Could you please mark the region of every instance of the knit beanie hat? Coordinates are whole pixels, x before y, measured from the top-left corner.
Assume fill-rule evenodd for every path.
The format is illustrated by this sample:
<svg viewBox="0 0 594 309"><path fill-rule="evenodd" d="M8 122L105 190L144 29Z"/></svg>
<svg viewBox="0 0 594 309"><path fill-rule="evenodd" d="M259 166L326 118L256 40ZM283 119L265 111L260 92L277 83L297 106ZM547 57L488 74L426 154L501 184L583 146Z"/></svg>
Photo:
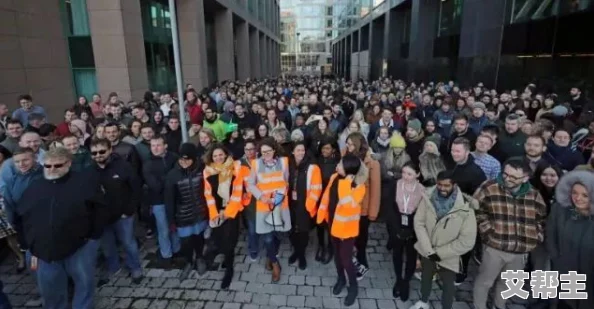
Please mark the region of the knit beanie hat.
<svg viewBox="0 0 594 309"><path fill-rule="evenodd" d="M406 143L404 138L396 131L395 131L390 139L390 148L404 148L406 147Z"/></svg>
<svg viewBox="0 0 594 309"><path fill-rule="evenodd" d="M412 129L419 133L420 132L422 131L422 125L420 120L416 119L413 119L408 122L407 126Z"/></svg>
<svg viewBox="0 0 594 309"><path fill-rule="evenodd" d="M429 142L434 144L438 150L439 151L441 143L441 141L439 137L434 135L430 135L432 136L428 136L425 140L425 143L427 143Z"/></svg>
<svg viewBox="0 0 594 309"><path fill-rule="evenodd" d="M478 108L483 109L481 110L486 111L486 107L484 103L480 102L475 102L473 106L473 109Z"/></svg>
<svg viewBox="0 0 594 309"><path fill-rule="evenodd" d="M179 156L182 158L196 160L198 155L197 146L192 143L185 143L180 146Z"/></svg>

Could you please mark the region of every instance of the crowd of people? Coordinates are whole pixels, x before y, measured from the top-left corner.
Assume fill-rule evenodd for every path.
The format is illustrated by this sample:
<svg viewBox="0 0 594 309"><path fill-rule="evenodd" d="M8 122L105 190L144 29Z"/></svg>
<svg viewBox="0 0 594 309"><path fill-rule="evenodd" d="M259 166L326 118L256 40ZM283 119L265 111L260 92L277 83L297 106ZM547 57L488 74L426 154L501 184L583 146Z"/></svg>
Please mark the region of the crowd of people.
<svg viewBox="0 0 594 309"><path fill-rule="evenodd" d="M3 205L0 220L0 238L5 238L16 258L16 272L34 272L44 308L67 308L69 279L73 285L72 308L92 308L95 288L112 280L126 265L133 284L139 284L144 276L135 229L140 225L148 238L157 237L159 259L152 267L196 270L199 275L218 269L214 258L223 254L221 290L229 287L233 278L236 246L243 228L247 236L247 257L256 263L264 246L265 266L274 282L279 282L283 264L294 264L301 269L308 268L306 253L312 229L316 231L315 263L335 263L337 278L331 292L336 296L346 289L345 307L357 300L358 283L370 269L366 253L370 223L385 224L389 235L386 247L392 252L395 276L393 297L408 301L411 281L417 270L421 281L421 299L410 308L427 309L433 281L438 277L442 283L441 308L452 309L456 288L466 280L471 259L479 265L472 291L475 309L507 308L501 292L508 288L499 275L506 270L554 270L566 275L570 270L593 277L594 230L594 104L583 95L580 85L558 94L529 83L524 89L499 92L480 83L473 87L458 85L454 82L417 84L386 78L370 82L310 77L283 78L221 83L197 92L191 84L181 96L146 91L143 100L124 102L114 92L105 100L98 94L79 98L57 125L47 122L46 111L28 95L18 96L20 107L10 113L8 104L0 105L0 190ZM582 300L559 300L557 308L594 308L593 298ZM277 254L282 238L289 238L293 252L286 262ZM181 126L178 100L184 100L187 126ZM544 299L530 303L543 309L552 304ZM188 127L189 140L183 143L181 127ZM99 259L105 271L95 283ZM585 291L594 294L594 284L588 280ZM486 306L493 287L492 307Z"/></svg>

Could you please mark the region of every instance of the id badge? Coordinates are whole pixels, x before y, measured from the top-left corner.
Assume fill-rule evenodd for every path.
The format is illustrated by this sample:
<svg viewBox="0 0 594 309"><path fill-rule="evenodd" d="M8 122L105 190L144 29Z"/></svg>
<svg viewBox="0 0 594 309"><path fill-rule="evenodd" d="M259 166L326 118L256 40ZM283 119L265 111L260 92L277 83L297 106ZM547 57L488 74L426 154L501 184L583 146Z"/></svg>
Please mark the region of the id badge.
<svg viewBox="0 0 594 309"><path fill-rule="evenodd" d="M38 261L37 257L33 256L31 256L31 262L30 260L31 265L30 268L32 271L36 271L38 267Z"/></svg>
<svg viewBox="0 0 594 309"><path fill-rule="evenodd" d="M296 201L297 199L297 193L294 189L292 192L292 200Z"/></svg>
<svg viewBox="0 0 594 309"><path fill-rule="evenodd" d="M408 227L409 223L408 219L408 215L404 214L402 214L401 217L401 225L404 226Z"/></svg>

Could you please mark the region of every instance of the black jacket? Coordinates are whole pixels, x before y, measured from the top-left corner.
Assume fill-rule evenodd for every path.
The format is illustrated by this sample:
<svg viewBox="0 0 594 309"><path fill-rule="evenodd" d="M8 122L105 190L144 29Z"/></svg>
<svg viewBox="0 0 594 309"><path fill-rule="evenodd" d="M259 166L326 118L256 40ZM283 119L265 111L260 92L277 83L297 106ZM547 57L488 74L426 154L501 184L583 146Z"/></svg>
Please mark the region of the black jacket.
<svg viewBox="0 0 594 309"><path fill-rule="evenodd" d="M161 157L157 157L151 154L151 158L143 167L143 174L144 180L148 188L148 193L147 202L151 205L159 205L164 204L165 179L169 171L172 170L177 162L178 156L171 152L166 152L165 156Z"/></svg>
<svg viewBox="0 0 594 309"><path fill-rule="evenodd" d="M323 191L325 190L328 184L331 177L336 171L336 167L340 160L340 158L325 158L321 157L317 159L317 164L319 167L321 172L322 178L322 185Z"/></svg>
<svg viewBox="0 0 594 309"><path fill-rule="evenodd" d="M424 137L416 141L412 141L409 139L406 140L406 146L405 150L411 159L411 160L414 164L418 166L419 164L419 160L420 156L423 151L424 147L425 139Z"/></svg>
<svg viewBox="0 0 594 309"><path fill-rule="evenodd" d="M441 149L441 153L444 157L446 164L453 164L453 160L451 156L451 150L453 143L455 139L461 137L466 138L469 142L470 150L474 152L477 137L475 133L469 128L465 132L461 134L455 131L452 132L450 138L449 138L445 149Z"/></svg>
<svg viewBox="0 0 594 309"><path fill-rule="evenodd" d="M139 156L134 146L134 145L127 143L123 141L119 141L117 145L113 146L113 152L117 154L126 161L131 164L134 171L138 174L141 172L141 161Z"/></svg>
<svg viewBox="0 0 594 309"><path fill-rule="evenodd" d="M112 154L104 169L94 163L95 170L101 184L105 190L105 195L109 210L108 224L114 223L123 215L130 216L134 215L140 204L142 196L142 185L140 179L133 169L131 165L116 154Z"/></svg>
<svg viewBox="0 0 594 309"><path fill-rule="evenodd" d="M312 163L306 156L298 166L293 159L290 160L289 187L289 205L293 231L298 232L309 232L313 223L309 213L306 208L307 190L307 173L309 168ZM295 194L296 199L295 200L293 194Z"/></svg>
<svg viewBox="0 0 594 309"><path fill-rule="evenodd" d="M450 168L453 169L453 178L458 185L462 192L469 195L473 195L478 188L483 182L487 180L486 176L482 170L479 166L475 164L473 156L469 154L467 161L463 164L459 165L454 165Z"/></svg>
<svg viewBox="0 0 594 309"><path fill-rule="evenodd" d="M90 239L98 240L101 236L106 223L107 207L103 189L100 185L97 177L88 177L87 173L70 172L61 178L56 180L39 179L31 184L25 191L17 209L22 219L25 240L30 250L32 255L49 262L62 260L72 255Z"/></svg>
<svg viewBox="0 0 594 309"><path fill-rule="evenodd" d="M206 200L204 196L204 183L202 169L195 164L189 168L184 169L178 163L166 176L164 197L168 222L173 223L178 227L189 226L208 219L208 209Z"/></svg>
<svg viewBox="0 0 594 309"><path fill-rule="evenodd" d="M168 128L168 131L166 135L165 135L168 147L168 150L173 152L177 154L182 143L182 133L180 128L178 128L178 130L173 131Z"/></svg>

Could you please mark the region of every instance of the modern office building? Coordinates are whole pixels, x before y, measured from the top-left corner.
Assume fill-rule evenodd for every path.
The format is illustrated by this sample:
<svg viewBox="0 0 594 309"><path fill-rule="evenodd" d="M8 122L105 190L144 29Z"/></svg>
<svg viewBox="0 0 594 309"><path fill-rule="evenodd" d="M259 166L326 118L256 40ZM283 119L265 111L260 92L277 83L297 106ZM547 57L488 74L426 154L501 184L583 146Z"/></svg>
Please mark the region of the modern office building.
<svg viewBox="0 0 594 309"><path fill-rule="evenodd" d="M290 75L297 74L320 75L325 67L331 65L331 40L338 35L339 29L336 22L335 7L346 6L349 0L281 0L280 5L281 23L281 68L282 72Z"/></svg>
<svg viewBox="0 0 594 309"><path fill-rule="evenodd" d="M106 97L109 92L117 92L123 100L140 99L146 90L172 92L176 90L170 14L168 0L0 0L0 102L15 107L17 94L30 93L38 103L49 107L51 119L60 118L64 108L71 106L78 95L89 96L96 92ZM279 74L280 68L280 21L279 0L176 0L177 8L182 67L184 82L193 84L197 90L216 81L253 78Z"/></svg>
<svg viewBox="0 0 594 309"><path fill-rule="evenodd" d="M339 33L332 43L333 73L350 79L390 76L411 81L422 81L455 79L465 85L481 81L488 87L496 87L501 90L531 82L535 82L545 87L557 87L559 92L566 92L570 86L579 83L587 88L594 83L594 41L588 38L589 29L594 29L594 0L384 0L374 1L372 9L363 18L353 19L352 14L362 13L368 1L353 1L343 14L339 15L340 22L347 25L348 29Z"/></svg>

